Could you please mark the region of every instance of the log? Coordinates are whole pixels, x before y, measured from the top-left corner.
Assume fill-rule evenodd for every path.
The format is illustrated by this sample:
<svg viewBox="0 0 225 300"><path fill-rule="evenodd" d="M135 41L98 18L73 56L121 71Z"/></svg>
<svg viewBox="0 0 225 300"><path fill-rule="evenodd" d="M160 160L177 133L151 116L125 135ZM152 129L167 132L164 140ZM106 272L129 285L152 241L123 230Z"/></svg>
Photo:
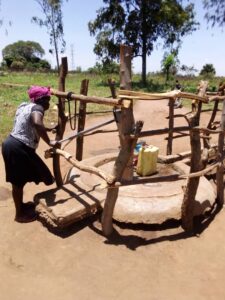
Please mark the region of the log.
<svg viewBox="0 0 225 300"><path fill-rule="evenodd" d="M124 136L132 135L134 128L133 103L131 99L129 107L122 107L120 114L118 111L117 115L121 115L120 119L117 120L117 122L119 133L121 149L118 157L114 165L113 172L113 176L115 176L117 181L120 181L122 177L128 180L133 180L133 151L137 141L138 137L143 125L143 122L137 122L134 134L136 135L136 139L124 139ZM131 89L131 64L132 48L125 45L121 45L120 50L120 89ZM103 233L107 236L111 234L113 230L112 219L113 212L119 191L118 187L114 189L108 189L102 216L102 225Z"/></svg>
<svg viewBox="0 0 225 300"><path fill-rule="evenodd" d="M217 185L217 204L220 206L218 207L222 207L224 203L224 185L223 181L224 167L223 163L222 163L218 166L216 175ZM223 102L223 106L221 120L221 127L222 131L219 135L218 140L218 160L223 160L224 158L224 146L225 128L225 99Z"/></svg>
<svg viewBox="0 0 225 300"><path fill-rule="evenodd" d="M144 137L157 135L166 134L169 132L169 128L161 128L163 129L158 129L146 131L141 132L140 134L140 138ZM174 127L174 132L183 131L189 131L190 129L190 127L188 126L181 126L177 127Z"/></svg>
<svg viewBox="0 0 225 300"><path fill-rule="evenodd" d="M172 153L173 134L174 124L174 103L175 99L174 98L170 98L169 103L169 125L168 123L169 130L168 135L167 139L168 137L167 150L167 155L171 155Z"/></svg>
<svg viewBox="0 0 225 300"><path fill-rule="evenodd" d="M61 97L58 97L58 125L56 128L56 135L55 139L58 140L62 139L65 130L67 119L66 115L65 114L65 105ZM68 70L67 58L63 57L61 61L58 86L59 91L63 92L65 89L65 80ZM53 160L53 170L56 182L56 184L58 187L62 185L63 181L60 166L60 159L59 155L54 155ZM61 145L57 143L56 148L61 148Z"/></svg>
<svg viewBox="0 0 225 300"><path fill-rule="evenodd" d="M175 139L183 137L190 136L190 134L186 133L181 133L177 132L180 134L174 135L173 134L173 139ZM165 140L168 140L170 138L166 137ZM176 133L174 130L173 133ZM171 155L170 153L169 155Z"/></svg>
<svg viewBox="0 0 225 300"><path fill-rule="evenodd" d="M196 131L203 132L207 134L218 134L224 132L221 130L214 130L202 127L195 127L191 129L193 130L191 131Z"/></svg>
<svg viewBox="0 0 225 300"><path fill-rule="evenodd" d="M123 139L123 135L124 136L131 134L131 133L134 128L133 102L132 100L131 100L128 105L125 104L121 109L121 114L120 123L118 127L119 131L120 143L121 148L127 149L128 145L129 145L129 141ZM131 88L131 68L132 52L132 48L128 46L124 45L121 45L120 50L120 88L123 89L130 90ZM133 178L133 153L132 153L125 169L123 173L123 178L128 180L132 180Z"/></svg>
<svg viewBox="0 0 225 300"><path fill-rule="evenodd" d="M184 196L181 209L182 221L182 227L187 231L193 231L193 213L195 202L195 198L197 191L200 177L188 177L187 185L185 189ZM201 159L201 151L200 132L196 130L190 130L191 156L190 173L195 173L200 171L203 167L203 163ZM191 116L190 115L189 124L192 129L196 126L199 126L199 122L202 104L202 102L198 100L198 108L196 112ZM208 83L209 82L201 82L198 93L199 97L204 97Z"/></svg>
<svg viewBox="0 0 225 300"><path fill-rule="evenodd" d="M195 197L199 183L199 177L195 177L193 178L189 177L187 183L187 185L185 189L184 196L181 209L182 219L182 227L187 231L191 232L193 229L193 214L195 199ZM191 162L190 173L198 172L200 168L201 152L201 150L199 132L195 131L191 131L191 152L192 150Z"/></svg>
<svg viewBox="0 0 225 300"><path fill-rule="evenodd" d="M116 180L115 176L106 174L101 170L95 167L86 165L81 162L77 161L74 159L73 159L71 154L63 150L54 148L46 152L46 158L53 154L53 158L55 154L57 154L63 156L65 159L75 167L85 172L86 172L97 175L98 176L103 179L108 183L106 184L112 185Z"/></svg>
<svg viewBox="0 0 225 300"><path fill-rule="evenodd" d="M206 89L208 85L208 81L205 81L201 80L197 88L198 97L199 96L205 96L206 94ZM192 102L192 112L195 113L196 111L196 105L198 101L196 100L198 99L194 99Z"/></svg>
<svg viewBox="0 0 225 300"><path fill-rule="evenodd" d="M225 95L221 95L220 97L220 95L216 95L216 96L209 97L209 102L218 101L224 101L225 99Z"/></svg>
<svg viewBox="0 0 225 300"><path fill-rule="evenodd" d="M115 80L110 78L109 77L108 82L110 89L112 98L115 99L117 98L116 93L115 84Z"/></svg>
<svg viewBox="0 0 225 300"><path fill-rule="evenodd" d="M71 96L71 99L74 100L78 100L83 101L88 103L92 103L103 104L111 106L118 106L118 107L122 106L122 102L121 99L113 99L101 97L93 96L86 96L78 94L74 94L74 92ZM64 92L53 89L51 89L51 94L62 98L66 98L68 93L69 92Z"/></svg>
<svg viewBox="0 0 225 300"><path fill-rule="evenodd" d="M196 100L200 101L204 103L208 103L209 101L208 97L207 96L203 96L197 95L192 93L182 92L178 90L174 90L169 92L163 93L146 93L133 91L127 90L119 90L118 93L118 97L121 98L133 99L142 100L163 100L173 98L173 99L178 98L183 98L187 99Z"/></svg>
<svg viewBox="0 0 225 300"><path fill-rule="evenodd" d="M219 101L217 100L215 100L214 105L214 107L209 121L207 127L208 129L212 129L213 123L215 119L218 109ZM209 149L210 147L209 141L208 140L204 140L204 147ZM207 132L206 135L209 136L210 132Z"/></svg>
<svg viewBox="0 0 225 300"><path fill-rule="evenodd" d="M79 105L79 109L78 126L77 131L79 132L83 131L85 127L86 113L86 103L80 101ZM83 136L78 136L76 143L76 159L79 161L81 161L83 157ZM85 79L81 82L80 94L87 96L88 90L89 80Z"/></svg>
<svg viewBox="0 0 225 300"><path fill-rule="evenodd" d="M203 176L210 172L214 169L220 166L221 164L221 162L217 162L215 163L214 163L208 167L200 171L191 173L187 175L181 175L180 178L194 178Z"/></svg>
<svg viewBox="0 0 225 300"><path fill-rule="evenodd" d="M128 162L132 156L139 134L143 126L143 121L139 121L136 123L134 135L137 138L130 140L126 148L125 147L121 148L121 149L117 158L115 162L112 175L116 178L115 182L121 181L123 174L124 170L126 167ZM102 225L103 233L107 236L111 234L113 230L112 220L113 212L118 195L119 191L119 186L114 187L116 188L110 188L108 189L104 207L102 217Z"/></svg>
<svg viewBox="0 0 225 300"><path fill-rule="evenodd" d="M29 89L31 85L29 84L26 85L24 84L8 83L1 83L0 85L11 87L27 87L25 88Z"/></svg>

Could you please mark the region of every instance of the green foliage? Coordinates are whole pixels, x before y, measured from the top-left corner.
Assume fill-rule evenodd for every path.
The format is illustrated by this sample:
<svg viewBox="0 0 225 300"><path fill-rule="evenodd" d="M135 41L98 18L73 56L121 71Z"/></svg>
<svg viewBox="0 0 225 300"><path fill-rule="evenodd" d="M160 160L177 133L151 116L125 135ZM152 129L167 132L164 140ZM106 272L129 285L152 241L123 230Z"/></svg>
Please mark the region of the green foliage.
<svg viewBox="0 0 225 300"><path fill-rule="evenodd" d="M88 72L92 74L118 74L119 72L119 64L118 64L114 62L107 61L103 63L96 63L95 66L88 69Z"/></svg>
<svg viewBox="0 0 225 300"><path fill-rule="evenodd" d="M216 72L215 68L214 68L213 64L205 64L202 68L201 72L200 70L200 75L201 75L207 78L211 78L211 77L215 76Z"/></svg>
<svg viewBox="0 0 225 300"><path fill-rule="evenodd" d="M59 52L63 53L64 52L66 43L65 44L64 35L62 17L62 9L63 0L35 0L39 5L41 8L42 12L44 16L44 19L38 18L40 17L34 16L32 19L33 22L37 24L41 27L46 27L47 31L49 33L50 41L50 45L53 47L48 51L51 53L55 53L58 71L59 69Z"/></svg>
<svg viewBox="0 0 225 300"><path fill-rule="evenodd" d="M146 82L146 58L153 51L154 45L160 37L164 42L164 45L171 48L180 45L182 37L190 33L196 29L197 24L194 20L194 7L192 3L184 7L181 0L154 0L150 1L140 0L104 0L105 6L98 10L96 19L88 23L90 34L96 36L96 43L93 51L101 58L103 62L107 60L112 60L119 57L119 46L123 43L132 46L134 56L142 56L142 81Z"/></svg>
<svg viewBox="0 0 225 300"><path fill-rule="evenodd" d="M44 49L39 45L41 44L31 41L21 41L21 40L17 42L9 45L5 47L2 51L3 58L6 56L19 58L19 57L23 58L27 61L31 61L33 59L31 58L41 57L45 54Z"/></svg>
<svg viewBox="0 0 225 300"><path fill-rule="evenodd" d="M8 45L2 50L3 62L3 66L7 66L6 67L14 70L35 69L50 69L51 67L49 63L45 60L40 59L44 54L45 53L43 49L40 45L41 44L31 41L18 41L18 42Z"/></svg>
<svg viewBox="0 0 225 300"><path fill-rule="evenodd" d="M165 75L166 73L166 81L170 80L169 79L170 74L176 75L178 62L175 55L173 53L167 54L166 52L162 61L162 70Z"/></svg>
<svg viewBox="0 0 225 300"><path fill-rule="evenodd" d="M225 22L225 4L224 0L203 0L204 8L205 8L207 12L206 12L205 16L208 22L212 24L212 26L215 26L217 24L220 26L224 26Z"/></svg>
<svg viewBox="0 0 225 300"><path fill-rule="evenodd" d="M4 73L4 76L0 76L0 108L1 106L0 115L0 143L8 135L11 130L13 125L13 121L16 109L19 104L24 101L28 101L27 92L29 86L34 85L50 86L54 89L58 89L58 76L56 73L10 72L8 73ZM89 87L88 94L92 96L107 97L111 97L111 92L107 83L107 79L113 77L116 83L116 87L119 88L119 74L106 75L104 74L99 75L87 73L69 73L66 79L66 91L72 91L78 95L80 92L80 84L83 79L89 79ZM147 77L147 85L144 86L141 80L141 76L137 74L134 74L132 80L132 90L148 92L165 92L173 89L175 82L173 81L165 83L165 80L163 75L159 73L150 73ZM200 78L198 77L184 77L180 76L178 79L181 84L184 91L189 92L196 93ZM104 110L110 110L108 106L94 104L88 103L87 108L87 112L98 112ZM224 78L215 77L210 80L209 90L211 91L215 90L215 87L218 87L220 82L224 82ZM50 109L46 115L47 119L54 117L56 121L53 108L57 101L57 97L52 97ZM4 85L5 82L23 85L19 86L11 87ZM183 105L190 107L190 100L183 102Z"/></svg>

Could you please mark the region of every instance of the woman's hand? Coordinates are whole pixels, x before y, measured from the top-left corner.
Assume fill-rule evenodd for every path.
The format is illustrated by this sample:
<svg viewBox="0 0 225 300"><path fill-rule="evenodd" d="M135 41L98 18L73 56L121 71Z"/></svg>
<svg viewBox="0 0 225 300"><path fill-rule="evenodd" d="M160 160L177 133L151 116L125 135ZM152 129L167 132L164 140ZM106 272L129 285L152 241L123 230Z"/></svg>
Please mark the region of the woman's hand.
<svg viewBox="0 0 225 300"><path fill-rule="evenodd" d="M53 147L57 145L59 143L55 140L50 140L49 142L49 146Z"/></svg>

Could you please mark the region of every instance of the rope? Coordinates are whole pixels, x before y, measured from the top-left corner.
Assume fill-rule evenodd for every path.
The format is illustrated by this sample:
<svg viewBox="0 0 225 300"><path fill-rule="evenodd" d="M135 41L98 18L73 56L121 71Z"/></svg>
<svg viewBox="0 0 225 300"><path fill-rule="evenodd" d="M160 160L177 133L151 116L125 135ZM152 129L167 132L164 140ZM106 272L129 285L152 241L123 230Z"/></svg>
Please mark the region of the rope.
<svg viewBox="0 0 225 300"><path fill-rule="evenodd" d="M75 99L74 104L74 113L72 118L71 113L71 109L70 102L72 99L71 100L71 95L75 93L71 92L68 92L66 98L68 101L68 108L69 118L70 126L71 130L75 130L76 128L76 122L77 106L77 102ZM73 118L73 123L72 121Z"/></svg>

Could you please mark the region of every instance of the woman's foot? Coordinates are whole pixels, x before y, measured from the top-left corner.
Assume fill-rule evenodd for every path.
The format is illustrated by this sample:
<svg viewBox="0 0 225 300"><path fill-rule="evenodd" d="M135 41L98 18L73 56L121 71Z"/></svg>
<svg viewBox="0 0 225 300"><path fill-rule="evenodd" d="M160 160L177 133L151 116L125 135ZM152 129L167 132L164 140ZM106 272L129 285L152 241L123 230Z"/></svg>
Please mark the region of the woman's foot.
<svg viewBox="0 0 225 300"><path fill-rule="evenodd" d="M15 221L21 223L27 223L35 221L37 218L36 214L32 214L34 215L20 215L15 217Z"/></svg>
<svg viewBox="0 0 225 300"><path fill-rule="evenodd" d="M15 220L16 221L20 223L27 223L35 221L37 218L36 212L35 211L35 207L34 203L30 202L26 203L23 203L22 206L22 211L21 213L16 215Z"/></svg>
<svg viewBox="0 0 225 300"><path fill-rule="evenodd" d="M23 215L17 216L15 217L15 221L21 223L29 223L35 221L37 219L36 214L32 216L27 215Z"/></svg>
<svg viewBox="0 0 225 300"><path fill-rule="evenodd" d="M30 210L33 209L34 211L35 207L35 204L34 203L30 201L31 202L22 203L22 209L24 210L28 210L26 209Z"/></svg>

